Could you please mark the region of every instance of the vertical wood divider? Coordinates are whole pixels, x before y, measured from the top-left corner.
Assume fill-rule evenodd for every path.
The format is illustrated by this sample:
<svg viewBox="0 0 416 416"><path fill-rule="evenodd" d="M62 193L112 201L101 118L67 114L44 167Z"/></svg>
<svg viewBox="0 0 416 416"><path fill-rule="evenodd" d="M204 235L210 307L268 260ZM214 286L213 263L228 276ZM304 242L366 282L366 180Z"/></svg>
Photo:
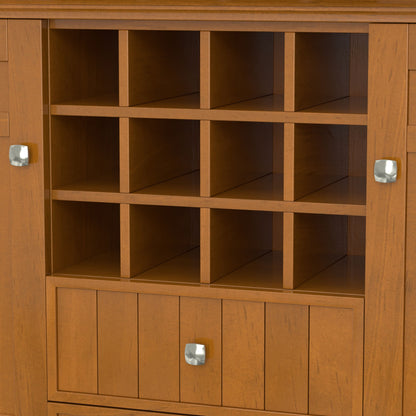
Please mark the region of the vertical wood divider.
<svg viewBox="0 0 416 416"><path fill-rule="evenodd" d="M131 223L130 218L130 204L120 204L120 269L121 277L126 278L130 278L132 273L131 266L131 249L130 245L131 241L130 236L131 231L130 226Z"/></svg>
<svg viewBox="0 0 416 416"><path fill-rule="evenodd" d="M211 187L210 183L211 173L211 163L210 140L211 122L203 119L200 123L200 195L203 197L207 197L211 196Z"/></svg>
<svg viewBox="0 0 416 416"><path fill-rule="evenodd" d="M119 163L120 185L120 193L128 193L132 191L131 187L130 178L130 139L129 118L119 118Z"/></svg>
<svg viewBox="0 0 416 416"><path fill-rule="evenodd" d="M294 217L294 213L285 212L283 215L283 289L294 289Z"/></svg>
<svg viewBox="0 0 416 416"><path fill-rule="evenodd" d="M285 33L285 37L284 54L285 58L284 69L284 111L295 111L295 33Z"/></svg>
<svg viewBox="0 0 416 416"><path fill-rule="evenodd" d="M295 125L292 123L286 123L284 126L284 187L283 192L285 201L294 201L295 197L295 155Z"/></svg>
<svg viewBox="0 0 416 416"><path fill-rule="evenodd" d="M200 236L201 264L201 269L200 273L201 279L201 283L207 284L211 283L211 272L210 268L211 260L211 245L210 241L211 237L211 223L210 218L211 210L208 208L201 208L200 216L201 228Z"/></svg>
<svg viewBox="0 0 416 416"><path fill-rule="evenodd" d="M119 106L130 106L129 87L129 30L120 30L119 33Z"/></svg>
<svg viewBox="0 0 416 416"><path fill-rule="evenodd" d="M211 32L207 31L201 31L200 34L200 105L202 109L207 109L211 108L210 91L210 78L211 74L210 67L210 62L211 36Z"/></svg>

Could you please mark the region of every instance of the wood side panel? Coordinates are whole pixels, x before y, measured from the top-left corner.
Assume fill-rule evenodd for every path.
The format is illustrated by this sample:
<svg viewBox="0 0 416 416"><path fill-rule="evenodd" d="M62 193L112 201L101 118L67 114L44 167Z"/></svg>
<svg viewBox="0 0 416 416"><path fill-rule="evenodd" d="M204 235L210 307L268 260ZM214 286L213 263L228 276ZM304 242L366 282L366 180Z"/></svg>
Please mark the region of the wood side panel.
<svg viewBox="0 0 416 416"><path fill-rule="evenodd" d="M353 377L354 361L361 358L354 356L354 327L353 310L347 309L324 308L312 306L310 310L310 337L309 410L311 414L344 416L361 415L361 411L353 413Z"/></svg>
<svg viewBox="0 0 416 416"><path fill-rule="evenodd" d="M115 292L99 291L97 300L98 322L98 393L108 395L138 397L138 335L137 294Z"/></svg>
<svg viewBox="0 0 416 416"><path fill-rule="evenodd" d="M149 399L179 401L179 296L166 296L139 294L139 397Z"/></svg>
<svg viewBox="0 0 416 416"><path fill-rule="evenodd" d="M407 91L408 32L406 25L370 25L369 46L369 102L368 115L369 119L367 145L368 152L367 169L366 267L365 364L364 415L380 414L398 415L402 413L403 375L403 342L405 259L406 157ZM374 182L373 171L375 159L392 158L399 162L399 174L397 182L392 184L382 184Z"/></svg>
<svg viewBox="0 0 416 416"><path fill-rule="evenodd" d="M223 406L238 407L256 409L264 409L264 303L258 302L248 302L228 300L223 300L223 387Z"/></svg>
<svg viewBox="0 0 416 416"><path fill-rule="evenodd" d="M408 121L409 125L416 125L416 70L412 70L410 71L409 72L409 113L408 117L409 117Z"/></svg>
<svg viewBox="0 0 416 416"><path fill-rule="evenodd" d="M0 160L4 161L0 165L0 190L2 197L0 204L0 315L0 414L14 414L14 408L16 389L15 367L14 354L14 344L11 339L13 332L13 281L11 277L12 258L11 255L11 214L12 216L11 205L10 180L11 166L7 163L9 150L10 141L8 137L0 137ZM0 35L1 37L3 27L8 27L3 23L7 21L0 21ZM4 40L6 42L7 36L6 32ZM1 132L0 136L4 136Z"/></svg>
<svg viewBox="0 0 416 416"><path fill-rule="evenodd" d="M59 288L57 292L57 332L58 390L86 393L97 393L97 304L96 302L97 294L95 290L90 290Z"/></svg>
<svg viewBox="0 0 416 416"><path fill-rule="evenodd" d="M406 253L406 291L405 314L405 345L404 378L404 395L403 416L411 416L416 414L416 397L415 393L416 389L416 314L416 240L415 236L416 230L416 154L412 153L408 155L408 175L407 182L408 186L407 199L407 230Z"/></svg>
<svg viewBox="0 0 416 416"><path fill-rule="evenodd" d="M265 409L278 411L300 413L306 414L308 410L308 404L309 326L309 310L307 306L274 304L267 303L266 307L265 364Z"/></svg>
<svg viewBox="0 0 416 416"><path fill-rule="evenodd" d="M222 366L221 353L222 353L221 322L222 307L221 300L213 299L205 299L182 297L180 300L180 355L181 359L180 364L180 401L185 402L196 403L220 406L222 397L221 386L221 370ZM184 356L185 347L187 343L197 343L206 345L206 363L202 366L192 366L186 363Z"/></svg>
<svg viewBox="0 0 416 416"><path fill-rule="evenodd" d="M46 271L45 258L45 229L44 156L44 109L43 104L44 96L43 73L45 69L43 59L43 42L42 21L8 21L9 79L10 144L27 144L30 149L31 164L24 168L10 167L7 158L2 161L10 170L10 185L5 195L10 195L10 213L11 233L9 242L12 246L10 278L13 290L7 294L2 292L2 296L13 296L13 332L9 334L9 342L14 342L14 357L9 357L15 364L15 408L13 414L19 415L46 414L46 342L45 301L45 275Z"/></svg>
<svg viewBox="0 0 416 416"><path fill-rule="evenodd" d="M412 70L416 70L416 26L415 24L411 24L410 26L409 24L409 69Z"/></svg>

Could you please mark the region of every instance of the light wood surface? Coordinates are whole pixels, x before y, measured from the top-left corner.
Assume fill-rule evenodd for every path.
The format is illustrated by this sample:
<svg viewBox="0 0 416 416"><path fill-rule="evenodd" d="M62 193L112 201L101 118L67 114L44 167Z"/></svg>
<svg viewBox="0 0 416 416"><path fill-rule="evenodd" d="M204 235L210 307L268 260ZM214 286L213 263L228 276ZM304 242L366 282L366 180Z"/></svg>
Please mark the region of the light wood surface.
<svg viewBox="0 0 416 416"><path fill-rule="evenodd" d="M222 401L221 381L222 377L221 371L222 367L222 304L220 300L212 299L206 299L202 300L197 298L181 297L180 302L180 397L181 402L197 403L203 404L220 406ZM206 349L206 361L204 365L200 366L192 366L186 363L184 356L185 347L187 343L197 343L205 345Z"/></svg>
<svg viewBox="0 0 416 416"><path fill-rule="evenodd" d="M166 296L139 294L139 397L149 399L179 401L179 311L179 296Z"/></svg>
<svg viewBox="0 0 416 416"><path fill-rule="evenodd" d="M88 290L60 288L57 293L57 342L58 390L88 393L98 393L97 388L97 366L98 362L97 339L97 306L96 291Z"/></svg>
<svg viewBox="0 0 416 416"><path fill-rule="evenodd" d="M362 335L359 355L355 355L356 350L354 346L354 332L360 330L355 325L352 310L316 307L312 306L310 310L310 337L309 392L309 410L310 414L345 415L362 416L362 365L363 353ZM356 379L354 373L358 370L358 378L361 382L359 386L355 386ZM356 391L360 392L359 396L355 395ZM354 364L358 362L358 368Z"/></svg>
<svg viewBox="0 0 416 416"><path fill-rule="evenodd" d="M413 24L408 26L409 30L409 70L415 70L416 68L416 25Z"/></svg>
<svg viewBox="0 0 416 416"><path fill-rule="evenodd" d="M11 167L7 157L1 161L9 170L10 174L8 188L2 189L4 193L0 205L9 204L10 212L7 220L10 224L10 233L7 245L12 247L9 274L0 278L7 280L6 292L2 292L2 297L10 297L13 303L13 308L5 313L12 325L6 335L13 348L14 355L6 357L14 367L12 377L4 383L0 377L0 390L9 391L9 383L12 390L11 399L15 408L7 408L6 414L19 415L35 413L46 414L46 380L45 299L46 249L45 224L49 219L45 215L44 207L47 203L44 192L44 139L47 144L44 120L44 104L46 97L43 82L47 65L44 54L46 46L41 21L25 21L15 20L8 22L7 36L9 55L9 85L10 139L7 144L27 144L30 149L31 164L24 168ZM1 253L1 262L6 261Z"/></svg>
<svg viewBox="0 0 416 416"><path fill-rule="evenodd" d="M138 302L138 296L133 293L125 293L98 291L97 295L98 345L98 394L108 395L138 397Z"/></svg>
<svg viewBox="0 0 416 416"><path fill-rule="evenodd" d="M309 311L307 306L293 305L266 304L266 314L265 329L266 333L265 358L265 410L272 410L308 414L308 371L309 360L308 356L309 346Z"/></svg>
<svg viewBox="0 0 416 416"><path fill-rule="evenodd" d="M223 406L264 409L264 303L259 303L223 300L223 365L222 369L223 383ZM235 325L237 321L239 325Z"/></svg>
<svg viewBox="0 0 416 416"><path fill-rule="evenodd" d="M402 413L403 377L403 331L404 309L405 252L406 162L407 88L408 37L407 26L393 25L371 25L369 37L369 119L367 145L367 211L366 234L366 290L364 400L364 415L382 411L392 415ZM374 181L373 176L374 160L383 158L393 158L399 162L399 177L396 183L385 186Z"/></svg>
<svg viewBox="0 0 416 416"><path fill-rule="evenodd" d="M416 342L416 280L415 276L416 271L415 262L416 239L414 237L415 230L416 186L415 176L416 156L413 152L408 155L408 177L407 208L407 226L406 249L406 281L405 304L405 330L404 371L404 391L403 416L409 416L416 412L416 398L414 394L416 386L416 351L414 347Z"/></svg>

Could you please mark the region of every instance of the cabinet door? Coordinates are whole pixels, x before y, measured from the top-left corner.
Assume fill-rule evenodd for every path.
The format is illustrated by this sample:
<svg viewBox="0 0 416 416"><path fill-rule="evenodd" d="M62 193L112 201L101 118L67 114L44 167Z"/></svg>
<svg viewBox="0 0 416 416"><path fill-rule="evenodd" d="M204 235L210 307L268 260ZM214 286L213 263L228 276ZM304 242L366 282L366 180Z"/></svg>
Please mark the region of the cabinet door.
<svg viewBox="0 0 416 416"><path fill-rule="evenodd" d="M365 354L364 415L380 414L397 415L402 414L403 381L403 362L405 262L406 166L406 144L408 77L408 25L375 24L370 26L369 42L368 137L367 182L366 277ZM373 172L374 164L376 159L395 159L398 163L399 171L396 183L375 183Z"/></svg>
<svg viewBox="0 0 416 416"><path fill-rule="evenodd" d="M0 413L17 416L46 414L46 357L45 324L45 235L44 151L43 139L45 135L43 98L48 98L43 89L47 85L42 78L46 67L43 62L44 40L41 21L3 20L0 24L0 223ZM8 161L8 151L11 144L28 144L31 161L28 167L11 167Z"/></svg>

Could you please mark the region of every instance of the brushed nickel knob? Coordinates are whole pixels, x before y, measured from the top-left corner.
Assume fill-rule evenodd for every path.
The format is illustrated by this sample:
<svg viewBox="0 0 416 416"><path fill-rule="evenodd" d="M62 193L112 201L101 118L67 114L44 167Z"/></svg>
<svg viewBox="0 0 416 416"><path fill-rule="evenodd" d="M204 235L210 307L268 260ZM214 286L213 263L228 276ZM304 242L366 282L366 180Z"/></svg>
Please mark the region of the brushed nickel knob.
<svg viewBox="0 0 416 416"><path fill-rule="evenodd" d="M205 345L201 344L191 343L187 344L186 343L185 352L185 361L190 365L196 366L203 365L205 364L206 354L206 350Z"/></svg>
<svg viewBox="0 0 416 416"><path fill-rule="evenodd" d="M11 145L9 149L9 156L10 164L13 166L19 167L28 166L29 164L29 150L28 146L24 145Z"/></svg>
<svg viewBox="0 0 416 416"><path fill-rule="evenodd" d="M375 181L381 183L391 183L396 182L398 170L397 163L395 160L385 159L375 161L374 169L374 173Z"/></svg>

